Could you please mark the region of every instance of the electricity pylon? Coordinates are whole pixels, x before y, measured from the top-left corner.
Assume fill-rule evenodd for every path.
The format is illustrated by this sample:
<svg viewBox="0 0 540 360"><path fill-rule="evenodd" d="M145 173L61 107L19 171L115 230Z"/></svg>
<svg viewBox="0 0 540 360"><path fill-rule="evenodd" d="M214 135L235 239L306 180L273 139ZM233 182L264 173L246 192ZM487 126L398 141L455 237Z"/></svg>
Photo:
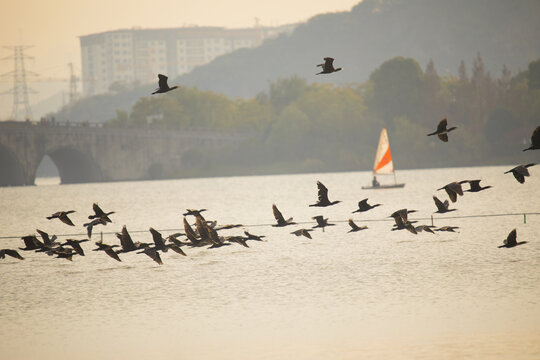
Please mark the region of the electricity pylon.
<svg viewBox="0 0 540 360"><path fill-rule="evenodd" d="M23 120L19 117L24 112L20 109L24 107L25 119L30 120L32 119L32 114L29 102L29 92L36 93L34 90L28 88L27 83L27 76L37 76L37 74L25 69L25 59L29 58L33 60L33 57L24 54L24 50L33 47L31 46L4 46L4 48L9 49L13 51L13 55L4 58L1 60L13 59L14 63L14 71L2 75L5 76L10 75L13 79L14 85L12 89L2 94L13 94L13 101L12 120Z"/></svg>

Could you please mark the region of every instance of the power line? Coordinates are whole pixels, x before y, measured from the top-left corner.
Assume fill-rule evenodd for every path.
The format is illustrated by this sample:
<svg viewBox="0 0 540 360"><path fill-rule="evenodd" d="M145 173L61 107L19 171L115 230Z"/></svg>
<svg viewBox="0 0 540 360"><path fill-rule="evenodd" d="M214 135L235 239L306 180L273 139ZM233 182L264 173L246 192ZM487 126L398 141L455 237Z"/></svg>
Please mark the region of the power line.
<svg viewBox="0 0 540 360"><path fill-rule="evenodd" d="M524 224L526 225L527 215L540 215L540 212L528 212L524 213L513 213L491 214L464 215L462 216L449 216L412 218L409 220L431 220L432 226L435 220L460 219L471 218L498 217L505 216L522 216ZM394 222L394 219L390 218L383 218L381 219L354 219L361 223L363 222ZM238 227L246 228L274 226L276 223L269 223L265 224L244 224ZM86 236L88 233L73 233L71 234L56 234L57 237ZM168 228L166 229L156 229L157 231L164 232L173 232L183 231L183 228ZM106 235L110 235L118 233L120 231L108 231L106 232L100 232L95 234ZM20 239L22 236L0 236L0 239ZM295 225L316 224L314 221L304 221L295 223ZM140 233L148 233L148 230L130 230L129 233L133 234ZM345 223L349 220L334 220L330 219L330 222L341 223Z"/></svg>

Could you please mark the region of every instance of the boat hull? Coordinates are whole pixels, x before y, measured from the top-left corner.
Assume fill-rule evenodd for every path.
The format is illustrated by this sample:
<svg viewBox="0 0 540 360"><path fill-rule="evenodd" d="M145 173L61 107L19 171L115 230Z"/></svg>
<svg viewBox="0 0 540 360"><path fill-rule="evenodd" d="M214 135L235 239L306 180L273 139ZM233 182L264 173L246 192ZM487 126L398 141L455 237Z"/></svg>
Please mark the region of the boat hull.
<svg viewBox="0 0 540 360"><path fill-rule="evenodd" d="M372 190L382 189L401 188L402 188L406 185L403 183L399 183L397 184L381 185L376 187L370 186L362 186L362 189L374 189Z"/></svg>

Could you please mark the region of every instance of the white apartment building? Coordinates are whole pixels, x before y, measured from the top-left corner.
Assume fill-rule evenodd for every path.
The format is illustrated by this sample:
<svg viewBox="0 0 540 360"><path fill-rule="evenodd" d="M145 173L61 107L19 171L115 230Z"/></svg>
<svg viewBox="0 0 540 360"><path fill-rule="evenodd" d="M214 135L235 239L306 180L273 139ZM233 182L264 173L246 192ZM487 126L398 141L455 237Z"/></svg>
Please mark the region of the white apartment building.
<svg viewBox="0 0 540 360"><path fill-rule="evenodd" d="M240 29L227 29L219 27L190 27L159 29L142 29L138 28L117 30L82 36L80 38L81 49L83 94L87 96L107 92L112 83L118 83L129 85L136 83L148 83L157 82L157 74L162 73L172 78L190 71L196 67L207 63L219 56L233 51L240 48L251 48L260 45L265 39L274 37L284 32L291 32L295 25L287 25L279 27L259 27Z"/></svg>

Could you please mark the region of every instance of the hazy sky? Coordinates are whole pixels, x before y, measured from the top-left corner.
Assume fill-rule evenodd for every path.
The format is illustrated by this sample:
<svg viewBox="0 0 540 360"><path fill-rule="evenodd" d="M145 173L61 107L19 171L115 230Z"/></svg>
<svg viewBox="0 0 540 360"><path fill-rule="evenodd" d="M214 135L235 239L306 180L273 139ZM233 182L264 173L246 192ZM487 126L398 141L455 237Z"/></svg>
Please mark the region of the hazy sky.
<svg viewBox="0 0 540 360"><path fill-rule="evenodd" d="M197 0L193 1L177 0L130 1L126 0L95 0L91 1L69 0L1 0L0 5L0 46L27 45L35 45L26 52L36 59L28 61L26 68L40 74L44 78L49 77L68 78L67 63L73 62L78 73L80 72L80 48L78 36L122 28L137 26L145 28L172 27L187 25L236 27L250 27L254 25L255 18L259 18L261 25L279 25L304 21L315 15L320 13L350 10L360 0L280 0L264 1L242 0ZM0 73L10 72L13 67L12 61L0 61ZM0 48L0 59L11 54L8 49Z"/></svg>

